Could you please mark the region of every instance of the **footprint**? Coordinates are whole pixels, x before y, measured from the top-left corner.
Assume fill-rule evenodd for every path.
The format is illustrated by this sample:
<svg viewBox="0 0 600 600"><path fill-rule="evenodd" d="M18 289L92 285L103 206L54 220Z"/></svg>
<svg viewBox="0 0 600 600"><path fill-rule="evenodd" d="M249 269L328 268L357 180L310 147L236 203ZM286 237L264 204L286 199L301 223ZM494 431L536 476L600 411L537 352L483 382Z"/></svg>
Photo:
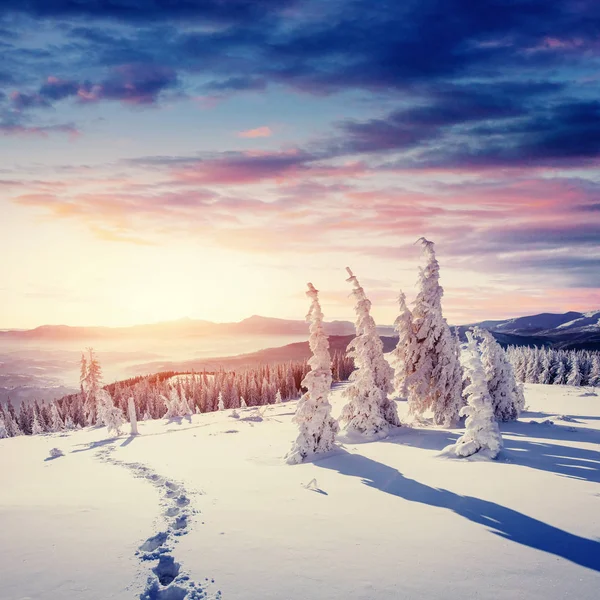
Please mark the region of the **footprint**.
<svg viewBox="0 0 600 600"><path fill-rule="evenodd" d="M174 523L173 525L173 529L178 530L185 529L187 526L187 515L184 514L176 518Z"/></svg>
<svg viewBox="0 0 600 600"><path fill-rule="evenodd" d="M178 507L171 507L165 513L167 517L173 517L179 514L180 510Z"/></svg>
<svg viewBox="0 0 600 600"><path fill-rule="evenodd" d="M155 580L140 596L140 600L184 600L187 595L187 590L176 585L161 589Z"/></svg>
<svg viewBox="0 0 600 600"><path fill-rule="evenodd" d="M190 500L185 495L181 495L177 498L176 502L178 506L182 507L186 506L190 504Z"/></svg>
<svg viewBox="0 0 600 600"><path fill-rule="evenodd" d="M175 561L173 557L169 555L160 556L158 565L152 569L162 586L167 586L178 576L180 569L180 564Z"/></svg>
<svg viewBox="0 0 600 600"><path fill-rule="evenodd" d="M161 546L167 541L168 535L166 532L159 532L159 533L147 539L139 548L142 551L149 552L153 552Z"/></svg>
<svg viewBox="0 0 600 600"><path fill-rule="evenodd" d="M165 488L166 486L169 490L176 491L180 489L180 487L178 484L168 481L165 484Z"/></svg>

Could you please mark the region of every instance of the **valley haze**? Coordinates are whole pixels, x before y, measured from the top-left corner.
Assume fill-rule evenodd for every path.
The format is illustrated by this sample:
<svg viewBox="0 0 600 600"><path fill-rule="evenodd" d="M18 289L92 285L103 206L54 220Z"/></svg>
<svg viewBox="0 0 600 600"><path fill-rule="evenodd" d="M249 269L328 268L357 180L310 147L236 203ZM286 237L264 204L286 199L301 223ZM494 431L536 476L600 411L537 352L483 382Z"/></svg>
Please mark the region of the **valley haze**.
<svg viewBox="0 0 600 600"><path fill-rule="evenodd" d="M54 399L78 390L80 355L87 346L95 347L101 358L106 382L157 372L227 369L305 359L310 355L307 341L308 325L305 321L273 318L254 315L239 322L221 323L186 318L175 321L125 327L74 327L62 325L47 325L28 330L0 330L0 402L10 398L17 406L22 400L39 399ZM480 326L491 330L502 345L550 345L562 348L600 349L600 310L583 313L572 311L562 314L544 314L481 322ZM332 321L324 324L333 349L343 351L355 334L355 325L349 321ZM393 326L382 325L377 328L387 351L391 350L397 341ZM470 326L458 326L462 334Z"/></svg>

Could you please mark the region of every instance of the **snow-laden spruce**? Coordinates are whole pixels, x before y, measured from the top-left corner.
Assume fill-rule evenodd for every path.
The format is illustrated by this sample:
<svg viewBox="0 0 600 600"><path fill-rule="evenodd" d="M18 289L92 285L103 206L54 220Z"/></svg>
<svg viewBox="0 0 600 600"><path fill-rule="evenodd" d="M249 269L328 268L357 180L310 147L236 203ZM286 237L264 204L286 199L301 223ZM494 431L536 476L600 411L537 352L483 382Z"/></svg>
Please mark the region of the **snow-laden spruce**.
<svg viewBox="0 0 600 600"><path fill-rule="evenodd" d="M8 429L6 425L3 412L0 409L0 439L8 438L9 434Z"/></svg>
<svg viewBox="0 0 600 600"><path fill-rule="evenodd" d="M311 369L303 379L302 384L307 390L298 402L297 408L293 421L299 426L299 434L290 451L285 457L288 464L296 464L315 455L328 452L334 448L336 435L339 429L338 423L331 415L331 406L328 399L332 382L331 361L329 350L329 342L323 327L323 315L318 298L318 292L310 282L306 294L311 300L311 305L306 318L310 323L309 344L312 354L308 362Z"/></svg>
<svg viewBox="0 0 600 600"><path fill-rule="evenodd" d="M347 268L349 276L347 280L353 287L353 295L356 301L355 310L357 317L355 324L356 328L356 336L348 345L348 355L353 358L356 369L350 376L348 386L342 395L349 400L342 411L341 420L345 425L345 429L349 434L356 433L364 436L383 435L392 427L400 425L396 403L387 396L393 392L392 380L394 375L393 369L385 359L383 352L383 344L377 332L375 321L370 314L371 304L355 275Z"/></svg>
<svg viewBox="0 0 600 600"><path fill-rule="evenodd" d="M476 327L473 331L474 336L480 339L481 359L485 372L495 417L497 421L510 421L517 420L525 406L525 400L522 385L517 383L513 369L506 354L489 331Z"/></svg>
<svg viewBox="0 0 600 600"><path fill-rule="evenodd" d="M98 401L97 406L97 410L98 422L106 426L108 431L108 435L114 434L116 436L121 434L120 428L126 421L121 409L115 406L109 393L104 389L100 389L97 393L97 397Z"/></svg>
<svg viewBox="0 0 600 600"><path fill-rule="evenodd" d="M476 454L482 457L496 458L502 448L502 440L494 414L486 376L477 342L471 332L467 332L468 346L461 356L466 377L470 382L464 391L467 401L467 405L460 409L460 416L467 416L465 424L465 433L453 444L444 449L443 454L448 454L460 457L467 457Z"/></svg>
<svg viewBox="0 0 600 600"><path fill-rule="evenodd" d="M433 242L421 238L426 265L420 269L419 282L419 290L412 313L413 325L413 334L405 352L410 371L408 378L408 402L410 414L419 416L429 410L433 411L434 424L447 427L455 425L459 417L459 410L463 404L462 395L462 377L460 363L460 349L442 313L441 300L444 290L439 284L439 264L436 258Z"/></svg>
<svg viewBox="0 0 600 600"><path fill-rule="evenodd" d="M58 408L56 402L52 402L50 415L51 417L50 430L53 432L57 432L61 431L65 428L65 424L59 413Z"/></svg>
<svg viewBox="0 0 600 600"><path fill-rule="evenodd" d="M407 354L413 338L413 321L412 314L406 303L406 297L403 291L400 291L398 300L399 304L399 314L395 321L394 326L399 339L397 344L391 355L391 359L390 363L394 370L394 381L393 379L394 392L397 397L406 398L408 394L408 379L410 372L410 364L407 359Z"/></svg>
<svg viewBox="0 0 600 600"><path fill-rule="evenodd" d="M33 412L31 430L32 435L36 435L44 433L44 429L40 421L40 417L36 402L33 407Z"/></svg>

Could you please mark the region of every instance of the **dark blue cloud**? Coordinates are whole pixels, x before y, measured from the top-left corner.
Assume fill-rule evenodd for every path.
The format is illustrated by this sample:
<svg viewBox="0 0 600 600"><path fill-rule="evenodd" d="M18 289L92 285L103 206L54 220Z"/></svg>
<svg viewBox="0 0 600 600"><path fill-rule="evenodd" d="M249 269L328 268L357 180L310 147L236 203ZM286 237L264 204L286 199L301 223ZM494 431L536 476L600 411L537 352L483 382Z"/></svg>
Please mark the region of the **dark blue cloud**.
<svg viewBox="0 0 600 600"><path fill-rule="evenodd" d="M280 10L294 4L293 0L124 0L3 0L0 6L0 13L24 13L35 17L56 18L75 18L79 17L109 19L137 22L170 19L183 19L198 17L213 21L222 22L239 21L269 11Z"/></svg>

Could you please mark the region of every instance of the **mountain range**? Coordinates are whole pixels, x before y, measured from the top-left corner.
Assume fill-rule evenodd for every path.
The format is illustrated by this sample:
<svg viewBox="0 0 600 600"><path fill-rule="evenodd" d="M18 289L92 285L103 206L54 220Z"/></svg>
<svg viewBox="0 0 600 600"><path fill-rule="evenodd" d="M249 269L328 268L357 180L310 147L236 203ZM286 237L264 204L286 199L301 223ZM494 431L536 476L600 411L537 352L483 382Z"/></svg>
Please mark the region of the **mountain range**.
<svg viewBox="0 0 600 600"><path fill-rule="evenodd" d="M221 323L186 318L175 321L125 327L74 327L63 325L46 325L27 330L0 330L0 341L29 341L34 342L71 341L83 344L101 340L137 339L150 338L155 339L192 338L200 336L267 335L300 335L308 333L308 325L305 321L274 318L254 315L239 322ZM502 320L489 320L458 327L461 333L475 324L493 332L499 341L504 344L527 345L549 345L568 348L600 349L600 310L583 313L572 311L562 314L545 313ZM332 321L324 324L325 332L331 336L353 336L354 324L348 321ZM381 336L394 337L393 326L378 326L378 332Z"/></svg>

